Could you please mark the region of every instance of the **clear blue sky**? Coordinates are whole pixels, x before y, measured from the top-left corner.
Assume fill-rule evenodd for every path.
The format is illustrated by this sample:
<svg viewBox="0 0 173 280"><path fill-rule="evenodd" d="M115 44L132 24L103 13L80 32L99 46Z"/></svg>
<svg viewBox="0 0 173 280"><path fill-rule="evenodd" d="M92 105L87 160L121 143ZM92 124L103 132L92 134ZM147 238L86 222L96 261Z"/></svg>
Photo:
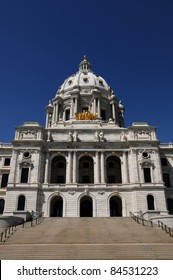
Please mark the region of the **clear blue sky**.
<svg viewBox="0 0 173 280"><path fill-rule="evenodd" d="M37 121L41 124L45 125L45 108L49 100L55 96L56 91L66 78L72 74L77 72L79 64L85 53L93 67L93 71L106 79L126 108L126 126L130 126L135 121L145 121L158 128L158 138L163 142L173 142L173 16L173 0L167 0L70 0L0 0L0 142L9 142L14 139L15 126L21 125L27 121Z"/></svg>

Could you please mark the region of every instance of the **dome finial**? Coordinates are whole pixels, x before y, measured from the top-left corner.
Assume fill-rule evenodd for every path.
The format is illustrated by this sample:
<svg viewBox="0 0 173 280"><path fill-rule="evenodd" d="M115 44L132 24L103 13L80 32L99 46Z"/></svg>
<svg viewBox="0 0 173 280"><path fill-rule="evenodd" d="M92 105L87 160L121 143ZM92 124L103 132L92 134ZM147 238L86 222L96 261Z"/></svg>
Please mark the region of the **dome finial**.
<svg viewBox="0 0 173 280"><path fill-rule="evenodd" d="M88 72L86 71L91 71L91 65L87 59L85 54L84 56L84 57L83 61L80 63L79 67L79 71Z"/></svg>

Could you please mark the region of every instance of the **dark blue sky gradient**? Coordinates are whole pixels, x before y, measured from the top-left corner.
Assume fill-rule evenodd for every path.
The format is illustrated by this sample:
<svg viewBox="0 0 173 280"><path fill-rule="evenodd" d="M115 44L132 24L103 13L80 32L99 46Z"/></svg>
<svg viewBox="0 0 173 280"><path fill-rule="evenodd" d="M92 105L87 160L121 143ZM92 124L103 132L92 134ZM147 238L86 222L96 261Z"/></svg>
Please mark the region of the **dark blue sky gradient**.
<svg viewBox="0 0 173 280"><path fill-rule="evenodd" d="M49 100L55 96L56 91L66 78L77 71L80 62L85 54L93 67L93 71L105 78L125 107L126 126L130 126L134 121L146 121L151 125L158 126L158 138L163 142L173 142L173 129L172 125L173 119L173 0L167 0L72 0L0 0L0 126L0 142L11 142L14 137L15 126L21 125L27 121L38 121L41 125L45 125L45 108Z"/></svg>

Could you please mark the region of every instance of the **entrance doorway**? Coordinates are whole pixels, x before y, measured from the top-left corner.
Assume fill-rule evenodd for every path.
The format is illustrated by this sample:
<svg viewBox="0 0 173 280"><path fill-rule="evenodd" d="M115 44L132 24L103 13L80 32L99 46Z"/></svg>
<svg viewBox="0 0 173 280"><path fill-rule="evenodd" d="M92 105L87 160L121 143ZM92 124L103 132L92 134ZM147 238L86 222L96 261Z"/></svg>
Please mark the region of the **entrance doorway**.
<svg viewBox="0 0 173 280"><path fill-rule="evenodd" d="M117 197L118 196L114 196L110 198L110 217L116 217L120 216L118 217L122 216L122 203L121 198Z"/></svg>
<svg viewBox="0 0 173 280"><path fill-rule="evenodd" d="M91 197L87 196L85 196L81 198L80 203L80 217L92 217L93 215L93 205Z"/></svg>
<svg viewBox="0 0 173 280"><path fill-rule="evenodd" d="M63 202L62 197L58 196L57 196L53 198L51 202L51 209L50 216L53 217L62 217L63 215Z"/></svg>
<svg viewBox="0 0 173 280"><path fill-rule="evenodd" d="M169 214L173 214L173 199L169 198L167 200L167 206Z"/></svg>
<svg viewBox="0 0 173 280"><path fill-rule="evenodd" d="M0 214L3 214L4 210L5 200L4 199L0 199Z"/></svg>

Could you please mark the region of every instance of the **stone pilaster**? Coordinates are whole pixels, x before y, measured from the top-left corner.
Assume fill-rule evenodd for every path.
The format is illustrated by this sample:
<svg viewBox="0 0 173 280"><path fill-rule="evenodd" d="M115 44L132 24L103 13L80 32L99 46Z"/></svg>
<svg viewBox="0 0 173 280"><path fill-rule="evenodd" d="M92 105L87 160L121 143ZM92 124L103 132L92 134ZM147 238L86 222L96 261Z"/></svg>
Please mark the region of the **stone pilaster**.
<svg viewBox="0 0 173 280"><path fill-rule="evenodd" d="M77 181L77 155L75 150L73 153L73 183L76 183Z"/></svg>
<svg viewBox="0 0 173 280"><path fill-rule="evenodd" d="M100 164L101 162L101 183L103 183L104 185L105 181L105 166L104 153L105 152L101 151L101 159L100 157L101 161Z"/></svg>
<svg viewBox="0 0 173 280"><path fill-rule="evenodd" d="M121 159L121 164L122 162L121 166L122 182L124 184L128 183L129 181L128 176L128 172L127 157L127 152L123 152Z"/></svg>
<svg viewBox="0 0 173 280"><path fill-rule="evenodd" d="M70 150L68 153L68 160L66 170L66 181L67 183L71 183L71 179L72 171L71 173L72 169L72 153Z"/></svg>
<svg viewBox="0 0 173 280"><path fill-rule="evenodd" d="M46 155L45 168L44 184L45 182L47 184L49 180L49 167L50 155L48 152Z"/></svg>
<svg viewBox="0 0 173 280"><path fill-rule="evenodd" d="M99 182L100 184L100 175L99 160L99 153L97 150L95 156L94 172L94 179L95 177L94 183L98 184Z"/></svg>

